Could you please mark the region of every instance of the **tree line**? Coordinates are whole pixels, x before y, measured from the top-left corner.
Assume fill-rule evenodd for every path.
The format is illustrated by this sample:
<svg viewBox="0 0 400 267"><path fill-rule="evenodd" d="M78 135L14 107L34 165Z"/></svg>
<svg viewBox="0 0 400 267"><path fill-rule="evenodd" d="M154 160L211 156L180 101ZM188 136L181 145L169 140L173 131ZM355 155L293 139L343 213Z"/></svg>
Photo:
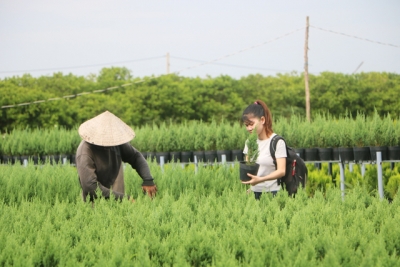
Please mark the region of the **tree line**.
<svg viewBox="0 0 400 267"><path fill-rule="evenodd" d="M289 117L293 114L305 116L305 95L303 75L295 72L270 76L257 74L245 76L237 79L224 75L213 77L186 77L173 74L160 76L133 77L128 69L123 67L102 68L98 75L78 76L71 74L55 73L51 76L32 77L29 73L0 80L1 105L0 132L16 128L50 128L55 126L74 127L106 110L112 112L128 124L134 126L158 123L168 120L178 123L186 121L199 120L206 122L223 119L230 121L240 120L241 113L246 106L258 99L264 100L272 111L274 117ZM376 109L381 116L389 114L397 118L400 113L400 102L397 98L400 94L400 74L381 72L375 72L351 74L324 72L317 75L310 75L311 115L328 113L335 118L345 113L355 115L360 111L367 115L373 114ZM112 89L90 94L85 93L112 88ZM37 102L26 106L17 104ZM10 108L3 108L9 105L18 105ZM59 100L48 100L58 98Z"/></svg>

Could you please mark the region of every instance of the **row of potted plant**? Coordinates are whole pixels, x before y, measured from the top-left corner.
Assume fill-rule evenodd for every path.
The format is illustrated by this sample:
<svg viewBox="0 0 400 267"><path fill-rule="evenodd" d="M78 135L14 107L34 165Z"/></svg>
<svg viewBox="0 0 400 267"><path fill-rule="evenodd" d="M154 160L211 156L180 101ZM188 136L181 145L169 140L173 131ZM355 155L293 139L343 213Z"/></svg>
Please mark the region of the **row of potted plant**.
<svg viewBox="0 0 400 267"><path fill-rule="evenodd" d="M389 114L381 119L376 110L373 116L367 117L360 111L354 118L350 115L334 118L327 114L317 114L314 120L310 122L299 116L293 115L290 119L280 118L274 122L274 131L284 137L290 147L296 148L301 157L308 161L335 161L341 159L347 161L364 161L375 160L377 150L382 151L382 159L400 160L400 123L398 119L393 119ZM241 152L248 134L238 122L232 124L224 121L218 123L214 121L210 123L205 123L200 121L180 124L166 124L141 127L137 132L137 136L131 143L141 151L153 153L167 152L174 155L178 151L193 151L193 154L200 154L200 159L203 151L213 154L211 160L216 157L215 152L222 151L226 153L229 161L231 151L235 151L235 157L242 159ZM361 150L366 151L367 155L359 156Z"/></svg>
<svg viewBox="0 0 400 267"><path fill-rule="evenodd" d="M154 158L159 162L162 155L165 161L179 161L183 162L206 161L214 162L215 161L224 161L242 160L244 144L248 135L245 129L238 122L232 123L226 121L216 122L214 119L211 123L207 123L200 121L193 121L176 124L171 122L167 123L148 125L135 130L137 136L131 141L132 145L140 151L147 157ZM225 154L225 159L222 158Z"/></svg>
<svg viewBox="0 0 400 267"><path fill-rule="evenodd" d="M328 115L318 114L312 122L305 121L298 117L294 117L289 121L283 119L278 125L283 136L286 136L290 146L297 148L298 153L307 161L326 161L333 160L354 161L358 162L365 161L376 161L376 152L380 151L382 155L382 160L400 160L400 123L398 119L393 119L389 114L381 118L375 109L373 116L367 117L360 111L354 118L350 115L345 116L335 119ZM297 133L293 132L293 129L298 129Z"/></svg>
<svg viewBox="0 0 400 267"><path fill-rule="evenodd" d="M367 117L360 111L354 118L350 115L334 118L327 114L317 114L314 119L310 122L299 116L293 114L290 119L284 118L278 118L274 124L274 131L284 137L288 145L297 149L298 153L307 161L321 161L338 160L339 156L344 160L358 160L359 150L368 150L370 156L362 158L361 161L374 160L373 156L376 148L382 151L383 160L388 159L400 160L400 122L389 115L381 118L376 111L373 116ZM245 128L238 122L218 121L214 120L210 123L199 121L191 121L180 123L167 122L139 127L133 127L137 136L131 141L132 145L140 151L147 157L153 157L157 160L161 160L161 156L156 156L164 154L165 162L175 159L183 162L196 160L211 161L222 161L224 154L226 161L241 160L243 156L242 151L248 135ZM3 157L28 156L42 157L48 155L74 155L81 139L76 128L68 130L62 127L56 127L52 129L16 129L2 134L0 141L0 153ZM396 158L388 158L393 154ZM349 159L346 154L351 154Z"/></svg>
<svg viewBox="0 0 400 267"><path fill-rule="evenodd" d="M35 162L48 160L57 162L63 158L71 159L71 155L74 155L81 139L76 129L67 130L63 127L55 127L52 129L42 129L38 128L32 129L28 128L22 129L15 129L2 135L0 139L0 154L3 162L8 162L15 163L19 161L22 163L24 159L30 158Z"/></svg>

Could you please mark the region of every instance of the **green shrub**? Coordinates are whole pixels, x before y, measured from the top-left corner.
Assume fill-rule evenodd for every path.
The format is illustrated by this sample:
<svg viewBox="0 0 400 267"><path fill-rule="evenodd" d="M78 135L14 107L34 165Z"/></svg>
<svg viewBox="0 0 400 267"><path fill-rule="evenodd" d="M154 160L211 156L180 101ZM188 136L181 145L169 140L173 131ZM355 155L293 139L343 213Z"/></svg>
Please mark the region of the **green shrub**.
<svg viewBox="0 0 400 267"><path fill-rule="evenodd" d="M354 146L358 147L362 147L366 146L368 141L369 131L367 123L365 116L365 114L361 112L358 112L354 122L354 126L351 130L352 134L352 138Z"/></svg>
<svg viewBox="0 0 400 267"><path fill-rule="evenodd" d="M353 147L354 145L352 135L352 131L354 127L354 122L351 116L352 115L347 115L343 117L341 117L338 121L338 131L337 133L339 137L339 145L342 147Z"/></svg>
<svg viewBox="0 0 400 267"><path fill-rule="evenodd" d="M197 151L204 151L205 149L205 140L207 133L207 128L206 124L201 121L197 122L192 123L190 127L192 128L191 130L194 134L194 149Z"/></svg>
<svg viewBox="0 0 400 267"><path fill-rule="evenodd" d="M399 190L400 186L400 174L398 173L389 178L389 180L385 187L385 191L389 198L394 199L396 196Z"/></svg>
<svg viewBox="0 0 400 267"><path fill-rule="evenodd" d="M227 122L223 121L218 124L218 126L214 124L211 124L212 129L211 127L210 131L214 130L215 136L215 146L217 150L228 150L232 149L233 145L233 141L232 128ZM213 129L213 125L214 126L218 127L215 129ZM212 132L209 133L212 134Z"/></svg>
<svg viewBox="0 0 400 267"><path fill-rule="evenodd" d="M384 129L383 121L379 115L376 109L373 115L367 122L369 126L369 133L368 140L369 146L381 146L385 145L385 138L384 131L387 129Z"/></svg>
<svg viewBox="0 0 400 267"><path fill-rule="evenodd" d="M179 129L179 146L181 151L191 151L195 150L196 134L195 127L192 125L195 123L192 123L184 122Z"/></svg>
<svg viewBox="0 0 400 267"><path fill-rule="evenodd" d="M257 143L258 137L256 128L254 128L251 134L250 133L246 142L247 147L246 164L249 165L253 165L255 164L257 160L259 155L258 142Z"/></svg>

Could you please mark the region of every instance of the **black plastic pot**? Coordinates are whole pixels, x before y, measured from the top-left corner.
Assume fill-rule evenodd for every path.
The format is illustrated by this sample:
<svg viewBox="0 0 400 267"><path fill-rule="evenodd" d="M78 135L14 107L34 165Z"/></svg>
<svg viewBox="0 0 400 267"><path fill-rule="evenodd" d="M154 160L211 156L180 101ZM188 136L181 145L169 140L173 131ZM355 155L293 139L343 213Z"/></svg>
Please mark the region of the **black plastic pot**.
<svg viewBox="0 0 400 267"><path fill-rule="evenodd" d="M179 151L173 151L169 153L170 162L180 162L181 160L181 152Z"/></svg>
<svg viewBox="0 0 400 267"><path fill-rule="evenodd" d="M76 155L75 154L71 154L70 157L70 164L76 164Z"/></svg>
<svg viewBox="0 0 400 267"><path fill-rule="evenodd" d="M45 155L41 155L39 159L40 163L41 164L45 164L48 159Z"/></svg>
<svg viewBox="0 0 400 267"><path fill-rule="evenodd" d="M23 165L25 161L26 161L28 165L29 160L29 156L23 155L24 156L20 156L20 161L22 165Z"/></svg>
<svg viewBox="0 0 400 267"><path fill-rule="evenodd" d="M368 147L353 147L354 154L354 158L355 162L371 161L371 157L370 148Z"/></svg>
<svg viewBox="0 0 400 267"><path fill-rule="evenodd" d="M214 149L213 151L205 151L204 153L205 157L205 161L210 163L214 163L217 159L217 153Z"/></svg>
<svg viewBox="0 0 400 267"><path fill-rule="evenodd" d="M232 161L239 161L239 162L244 160L244 157L243 150L232 150Z"/></svg>
<svg viewBox="0 0 400 267"><path fill-rule="evenodd" d="M249 173L253 175L257 175L257 173L259 168L259 164L256 163L255 165L248 165L243 161L241 162L240 163L240 177L239 177L241 181L247 181L251 180L247 173Z"/></svg>
<svg viewBox="0 0 400 267"><path fill-rule="evenodd" d="M204 162L205 160L205 156L204 151L194 151L193 154L193 158L195 157L197 158L197 162Z"/></svg>
<svg viewBox="0 0 400 267"><path fill-rule="evenodd" d="M337 147L335 147L331 150L333 150L333 159L334 161L338 161L339 160L339 156L340 152L339 153L340 149Z"/></svg>
<svg viewBox="0 0 400 267"><path fill-rule="evenodd" d="M37 155L33 155L35 156L31 156L31 157L33 164L34 165L38 165L39 163L39 159L41 158Z"/></svg>
<svg viewBox="0 0 400 267"><path fill-rule="evenodd" d="M157 163L160 163L161 161L161 157L164 157L164 163L168 163L170 159L170 153L168 152L157 152L155 153L156 155L156 159Z"/></svg>
<svg viewBox="0 0 400 267"><path fill-rule="evenodd" d="M319 161L318 150L317 148L306 148L304 151L305 158L303 159L306 161Z"/></svg>
<svg viewBox="0 0 400 267"><path fill-rule="evenodd" d="M59 164L61 162L60 155L54 154L56 155L51 155L47 156L50 158L50 163L53 164Z"/></svg>
<svg viewBox="0 0 400 267"><path fill-rule="evenodd" d="M228 162L232 161L232 151L230 150L218 150L216 151L217 155L218 162L222 162L222 155L225 155L226 157L226 162Z"/></svg>
<svg viewBox="0 0 400 267"><path fill-rule="evenodd" d="M400 160L400 146L392 146L388 147L388 159L391 160Z"/></svg>
<svg viewBox="0 0 400 267"><path fill-rule="evenodd" d="M13 160L12 156L7 155L3 155L2 157L3 159L3 163L6 164L13 164Z"/></svg>
<svg viewBox="0 0 400 267"><path fill-rule="evenodd" d="M21 163L20 156L12 156L13 160L13 164L19 164L20 166Z"/></svg>
<svg viewBox="0 0 400 267"><path fill-rule="evenodd" d="M70 155L68 154L60 154L60 163L63 164L64 164L64 160L66 160L66 164L68 164L70 161Z"/></svg>
<svg viewBox="0 0 400 267"><path fill-rule="evenodd" d="M156 153L154 152L146 152L146 157L145 157L147 161L154 161L156 158Z"/></svg>
<svg viewBox="0 0 400 267"><path fill-rule="evenodd" d="M340 147L339 149L339 153L341 161L343 162L347 162L354 161L354 154L353 147Z"/></svg>
<svg viewBox="0 0 400 267"><path fill-rule="evenodd" d="M193 152L189 151L182 151L181 154L181 162L186 163L192 162L194 161L193 156Z"/></svg>
<svg viewBox="0 0 400 267"><path fill-rule="evenodd" d="M332 161L333 159L333 149L331 148L318 148L318 150L319 160L324 161Z"/></svg>
<svg viewBox="0 0 400 267"><path fill-rule="evenodd" d="M370 149L371 155L371 159L372 161L376 161L376 152L380 151L381 152L382 160L387 160L387 155L388 147L386 146L371 146Z"/></svg>

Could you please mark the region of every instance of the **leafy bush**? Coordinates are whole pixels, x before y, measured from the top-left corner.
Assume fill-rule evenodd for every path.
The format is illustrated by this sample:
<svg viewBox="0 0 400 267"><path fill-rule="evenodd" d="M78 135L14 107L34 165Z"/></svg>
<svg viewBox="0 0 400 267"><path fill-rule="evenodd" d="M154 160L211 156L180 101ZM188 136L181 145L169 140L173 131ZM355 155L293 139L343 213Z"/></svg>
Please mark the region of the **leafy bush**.
<svg viewBox="0 0 400 267"><path fill-rule="evenodd" d="M350 114L345 116L339 119L338 128L339 141L339 145L342 147L353 147L354 145L352 137L352 130L354 127L354 122Z"/></svg>
<svg viewBox="0 0 400 267"><path fill-rule="evenodd" d="M369 129L369 133L368 140L369 146L382 146L386 145L384 132L386 129L384 128L383 121L379 115L376 109L373 115L368 121Z"/></svg>
<svg viewBox="0 0 400 267"><path fill-rule="evenodd" d="M201 120L200 122L196 122L192 124L191 123L192 130L194 133L194 149L198 151L204 151L205 149L205 140L207 133L206 125Z"/></svg>
<svg viewBox="0 0 400 267"><path fill-rule="evenodd" d="M232 149L234 140L232 133L233 133L231 126L227 123L228 122L222 121L218 126L214 125L218 128L214 129L214 130L216 142L216 149L219 150L228 150ZM213 127L213 124L210 126Z"/></svg>
<svg viewBox="0 0 400 267"><path fill-rule="evenodd" d="M398 172L397 174L390 176L389 180L385 187L385 191L389 198L393 199L396 197L400 187L400 175Z"/></svg>
<svg viewBox="0 0 400 267"><path fill-rule="evenodd" d="M204 150L208 151L212 151L217 149L216 144L217 146L217 138L216 133L218 128L217 127L215 120L213 120L210 124L206 125L204 125L204 136L205 134L203 141Z"/></svg>
<svg viewBox="0 0 400 267"><path fill-rule="evenodd" d="M254 128L251 134L250 133L246 142L247 147L246 164L249 165L253 165L255 164L257 160L259 155L258 142L257 143L258 137L256 128Z"/></svg>
<svg viewBox="0 0 400 267"><path fill-rule="evenodd" d="M367 122L365 116L365 114L361 112L358 112L354 122L354 126L351 130L352 134L352 138L354 146L358 147L362 147L367 146L368 138L369 134L370 136L369 130L367 126Z"/></svg>
<svg viewBox="0 0 400 267"><path fill-rule="evenodd" d="M195 144L196 136L195 127L192 127L193 123L184 122L181 126L180 128L179 135L179 142L180 150L183 151L191 151L195 150Z"/></svg>
<svg viewBox="0 0 400 267"><path fill-rule="evenodd" d="M292 114L292 115L289 121L286 133L286 139L285 139L290 146L296 148L304 148L305 131L306 129L307 128L303 127L305 125L304 120L300 116L296 114Z"/></svg>
<svg viewBox="0 0 400 267"><path fill-rule="evenodd" d="M311 122L306 121L297 114L293 114L289 120L281 117L274 124L274 129L276 133L283 136L289 146L296 148L325 147L335 147L374 146L381 144L388 146L400 145L400 125L399 120L393 120L389 114L381 119L377 113L372 117L366 117L363 113L359 112L354 120L350 114L336 119L327 114L316 114L315 119ZM246 131L238 121L232 124L224 120L208 123L201 121L186 121L182 123L173 123L170 119L168 123L153 124L135 128L136 137L131 142L134 147L143 152L149 152L211 150L230 150L243 149L247 136ZM2 134L1 153L7 155L39 155L62 154L74 154L81 140L76 127L69 130L62 126L58 126L51 129L37 128L16 129Z"/></svg>

